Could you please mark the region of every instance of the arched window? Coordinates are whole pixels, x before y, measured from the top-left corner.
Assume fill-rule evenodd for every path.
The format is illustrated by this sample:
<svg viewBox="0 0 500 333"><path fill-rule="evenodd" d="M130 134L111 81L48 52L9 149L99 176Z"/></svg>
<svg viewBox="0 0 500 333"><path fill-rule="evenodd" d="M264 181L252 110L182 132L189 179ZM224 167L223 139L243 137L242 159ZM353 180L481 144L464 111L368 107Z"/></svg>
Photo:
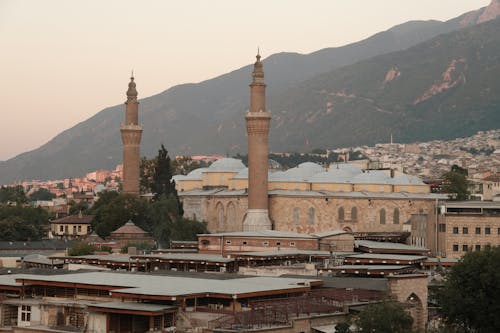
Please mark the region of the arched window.
<svg viewBox="0 0 500 333"><path fill-rule="evenodd" d="M314 224L315 218L315 211L314 207L310 207L309 210L309 224L312 225Z"/></svg>
<svg viewBox="0 0 500 333"><path fill-rule="evenodd" d="M393 214L393 223L395 224L399 224L400 217L400 213L398 208L395 208Z"/></svg>
<svg viewBox="0 0 500 333"><path fill-rule="evenodd" d="M341 207L338 210L338 220L340 221L344 221L345 218L344 209L345 208Z"/></svg>
<svg viewBox="0 0 500 333"><path fill-rule="evenodd" d="M386 212L384 208L383 207L380 211L380 224L385 224L386 222Z"/></svg>
<svg viewBox="0 0 500 333"><path fill-rule="evenodd" d="M357 207L352 207L351 210L351 220L353 221L357 221Z"/></svg>
<svg viewBox="0 0 500 333"><path fill-rule="evenodd" d="M226 216L227 224L230 225L235 225L236 223L236 211L235 206L233 202L229 202L226 209Z"/></svg>
<svg viewBox="0 0 500 333"><path fill-rule="evenodd" d="M295 225L298 225L299 223L299 208L297 207L296 206L293 210L293 221Z"/></svg>
<svg viewBox="0 0 500 333"><path fill-rule="evenodd" d="M217 207L218 225L218 229L222 231L223 229L224 231L224 226L225 222L224 217L224 209L223 204L219 202L216 207Z"/></svg>

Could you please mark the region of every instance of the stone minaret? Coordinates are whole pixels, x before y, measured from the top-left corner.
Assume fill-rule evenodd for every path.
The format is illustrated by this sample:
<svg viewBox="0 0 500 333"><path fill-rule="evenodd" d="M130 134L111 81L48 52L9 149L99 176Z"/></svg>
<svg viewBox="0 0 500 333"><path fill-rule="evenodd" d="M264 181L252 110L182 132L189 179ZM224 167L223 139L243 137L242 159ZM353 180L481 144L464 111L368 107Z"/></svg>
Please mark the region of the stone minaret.
<svg viewBox="0 0 500 333"><path fill-rule="evenodd" d="M268 212L268 140L269 126L271 117L269 112L266 111L265 104L265 89L263 65L260 59L260 54L257 54L252 75L253 79L250 85L250 110L245 114L248 138L248 207L247 214L243 223L243 231L269 230L272 228Z"/></svg>
<svg viewBox="0 0 500 333"><path fill-rule="evenodd" d="M123 171L122 192L136 195L140 195L140 169L140 146L142 131L142 126L138 125L138 103L137 98L138 94L136 88L133 75L128 86L125 114L125 123L121 127L121 134L123 146Z"/></svg>

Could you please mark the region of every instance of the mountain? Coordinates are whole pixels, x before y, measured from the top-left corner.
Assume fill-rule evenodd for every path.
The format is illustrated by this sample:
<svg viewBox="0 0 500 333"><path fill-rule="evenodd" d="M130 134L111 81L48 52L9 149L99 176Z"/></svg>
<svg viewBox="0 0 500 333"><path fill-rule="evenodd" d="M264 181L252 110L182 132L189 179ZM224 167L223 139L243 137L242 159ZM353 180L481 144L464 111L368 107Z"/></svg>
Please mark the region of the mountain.
<svg viewBox="0 0 500 333"><path fill-rule="evenodd" d="M341 47L324 49L307 55L292 53L273 54L264 61L270 108L275 116L271 136L272 148L281 150L306 149L304 142L316 136L329 146L342 142L358 143L369 143L385 135L385 130L374 129L364 119L360 119L359 132L375 134L356 137L346 132L343 141L339 140L337 134L332 132L329 123L316 124L318 130L302 134L302 127L311 128L309 117L304 124L297 123L299 114L289 118L298 112L320 111L315 98L297 99L293 96L308 95L299 89L317 86L314 80L327 80L324 73L390 52L403 50L441 34L475 24L484 17L490 6L445 22L433 21L413 21L392 28L362 41ZM175 86L157 95L142 99L140 103L140 120L145 126L140 154L147 156L154 155L162 142L173 153L189 154L202 153L232 153L246 151L246 144L242 129L243 115L248 106L251 64L237 70L197 84L187 84ZM102 168L112 168L121 162L122 151L119 127L124 117L124 105L117 105L103 110L87 120L63 132L39 148L19 155L5 162L0 162L0 184L23 179L49 179L78 176L90 171ZM361 109L350 113L350 119L357 114L362 114ZM343 122L337 115L336 122ZM140 77L137 81L140 92ZM354 70L355 66L344 70ZM320 89L328 91L326 86ZM348 72L340 71L347 76Z"/></svg>

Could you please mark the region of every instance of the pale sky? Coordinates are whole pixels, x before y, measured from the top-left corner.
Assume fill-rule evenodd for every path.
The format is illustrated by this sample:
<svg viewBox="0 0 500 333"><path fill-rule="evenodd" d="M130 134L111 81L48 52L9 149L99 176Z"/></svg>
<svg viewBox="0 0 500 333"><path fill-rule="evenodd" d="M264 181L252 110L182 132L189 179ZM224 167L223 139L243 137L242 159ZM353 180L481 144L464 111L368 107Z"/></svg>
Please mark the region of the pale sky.
<svg viewBox="0 0 500 333"><path fill-rule="evenodd" d="M264 58L274 53L285 51L303 53L309 53L327 47L340 46L363 39L398 24L411 20L446 20L490 4L490 0L272 0L147 0L143 1L121 0L0 0L0 95L1 101L0 160L5 160L23 152L39 147L61 132L88 118L107 107L123 103L131 69L134 69L139 97L144 98L161 92L176 84L202 81L236 69L253 62L258 45Z"/></svg>

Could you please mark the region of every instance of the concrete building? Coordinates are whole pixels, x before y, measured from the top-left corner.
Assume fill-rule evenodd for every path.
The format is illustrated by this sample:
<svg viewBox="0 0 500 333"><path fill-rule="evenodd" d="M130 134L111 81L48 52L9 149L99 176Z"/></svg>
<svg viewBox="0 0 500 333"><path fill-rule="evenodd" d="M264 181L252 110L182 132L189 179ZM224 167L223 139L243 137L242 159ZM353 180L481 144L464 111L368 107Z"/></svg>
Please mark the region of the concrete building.
<svg viewBox="0 0 500 333"><path fill-rule="evenodd" d="M138 94L136 88L133 75L128 86L125 114L125 122L120 128L123 146L123 169L122 192L136 195L140 195L140 145L143 127L138 124L138 103L137 98Z"/></svg>
<svg viewBox="0 0 500 333"><path fill-rule="evenodd" d="M469 201L455 202L451 201L449 202L443 202L440 208L438 239L439 237L438 253L445 257L452 258L459 258L469 251L478 250L487 246L500 246L500 202L490 201Z"/></svg>

